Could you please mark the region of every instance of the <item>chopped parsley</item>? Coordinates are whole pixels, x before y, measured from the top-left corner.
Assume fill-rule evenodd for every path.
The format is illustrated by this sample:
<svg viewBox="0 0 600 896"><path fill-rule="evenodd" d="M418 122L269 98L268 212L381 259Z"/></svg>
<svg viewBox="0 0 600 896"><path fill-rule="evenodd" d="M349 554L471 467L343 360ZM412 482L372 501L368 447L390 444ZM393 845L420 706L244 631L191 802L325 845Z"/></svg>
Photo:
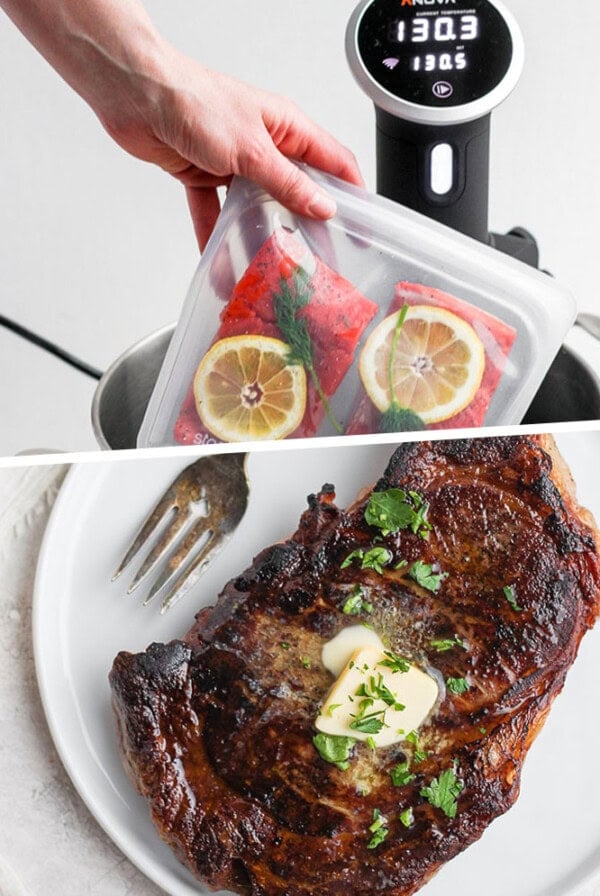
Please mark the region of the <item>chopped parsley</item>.
<svg viewBox="0 0 600 896"><path fill-rule="evenodd" d="M380 672L378 677L370 676L368 682L361 684L356 692L356 696L370 698L371 705L375 699L382 700L388 707L393 707L395 711L401 712L405 710L405 706L397 701L396 697L384 683L382 674Z"/></svg>
<svg viewBox="0 0 600 896"><path fill-rule="evenodd" d="M367 711L371 709L374 704L374 700L370 698L365 699L360 701L358 709L358 714L355 718L362 718L366 715ZM357 692L357 696L362 696L360 689Z"/></svg>
<svg viewBox="0 0 600 896"><path fill-rule="evenodd" d="M389 565L392 560L392 555L390 551L383 547L376 547L366 552L362 549L358 549L352 552L344 561L341 566L341 570L347 568L358 558L361 562L361 568L374 570L381 575L385 566Z"/></svg>
<svg viewBox="0 0 600 896"><path fill-rule="evenodd" d="M369 736L366 742L368 746L372 751L376 750L377 746L376 742L372 736Z"/></svg>
<svg viewBox="0 0 600 896"><path fill-rule="evenodd" d="M466 649L464 641L463 642L456 634L453 639L435 640L431 641L431 646L439 653L449 652L450 651L457 647L464 649Z"/></svg>
<svg viewBox="0 0 600 896"><path fill-rule="evenodd" d="M414 812L412 807L410 807L405 810L399 815L399 819L405 828L410 828L414 823Z"/></svg>
<svg viewBox="0 0 600 896"><path fill-rule="evenodd" d="M419 585L426 590L435 593L439 590L443 581L448 577L448 573L435 573L433 566L427 564L422 561L418 561L414 563L409 572L409 577L415 581Z"/></svg>
<svg viewBox="0 0 600 896"><path fill-rule="evenodd" d="M413 534L421 534L418 529L422 527L428 532L432 530L432 525L426 520L426 516L429 509L429 505L425 500L424 496L414 490L410 490L409 495L414 505L420 519L417 520L418 525L413 527Z"/></svg>
<svg viewBox="0 0 600 896"><path fill-rule="evenodd" d="M313 739L313 743L319 754L323 760L337 766L340 770L345 771L350 767L350 759L352 750L356 743L355 738L319 733Z"/></svg>
<svg viewBox="0 0 600 896"><path fill-rule="evenodd" d="M404 658L397 655L390 651L384 651L386 659L379 662L378 665L380 665L391 670L393 674L400 673L407 673L411 667L411 663Z"/></svg>
<svg viewBox="0 0 600 896"><path fill-rule="evenodd" d="M390 775L392 782L395 787L404 787L413 781L416 776L410 772L409 762L405 762L396 766L390 773Z"/></svg>
<svg viewBox="0 0 600 896"><path fill-rule="evenodd" d="M369 830L373 835L367 846L367 848L371 850L376 848L389 836L389 830L387 827L387 819L384 817L379 809L375 808L373 814L373 823L369 828Z"/></svg>
<svg viewBox="0 0 600 896"><path fill-rule="evenodd" d="M311 669L311 661L309 657L303 656L301 659L302 666L306 669Z"/></svg>
<svg viewBox="0 0 600 896"><path fill-rule="evenodd" d="M280 646L282 650L287 651L288 651L291 649L291 645L287 642L281 642Z"/></svg>
<svg viewBox="0 0 600 896"><path fill-rule="evenodd" d="M504 596L512 608L516 612L523 612L523 608L518 605L516 596L515 587L511 585L504 588L503 591Z"/></svg>
<svg viewBox="0 0 600 896"><path fill-rule="evenodd" d="M372 569L381 574L383 573L383 568L391 563L392 559L392 553L385 548L377 547L366 553L362 562L362 569Z"/></svg>
<svg viewBox="0 0 600 896"><path fill-rule="evenodd" d="M463 785L459 782L454 769L449 769L442 772L437 779L433 779L429 786L425 787L420 791L420 795L425 798L433 807L441 809L447 817L452 819L456 817L458 808L457 801L463 789Z"/></svg>
<svg viewBox="0 0 600 896"><path fill-rule="evenodd" d="M406 492L400 489L391 489L384 492L376 492L372 494L365 512L365 519L367 524L380 529L384 537L402 530L410 529L414 533L426 539L432 528L426 518L429 507L422 496L415 492Z"/></svg>
<svg viewBox="0 0 600 896"><path fill-rule="evenodd" d="M449 691L454 694L459 696L465 693L470 689L470 685L465 678L448 678L446 681L446 685Z"/></svg>
<svg viewBox="0 0 600 896"><path fill-rule="evenodd" d="M357 549L348 555L341 565L342 570L350 567L355 559L364 560L365 551L362 549Z"/></svg>
<svg viewBox="0 0 600 896"><path fill-rule="evenodd" d="M424 762L429 757L428 753L420 749L418 735L416 731L412 731L406 736L406 740L413 748L413 761L417 764Z"/></svg>
<svg viewBox="0 0 600 896"><path fill-rule="evenodd" d="M348 726L353 730L370 735L375 735L381 732L381 731L385 726L384 715L385 717L385 710L382 711L363 716L359 716ZM382 718L378 718L378 716L382 716Z"/></svg>
<svg viewBox="0 0 600 896"><path fill-rule="evenodd" d="M328 707L327 714L330 717L332 717L335 710L340 708L343 705L338 703L339 704L332 704Z"/></svg>
<svg viewBox="0 0 600 896"><path fill-rule="evenodd" d="M373 613L373 605L364 598L364 590L361 585L357 585L354 590L346 601L343 607L343 613L346 615L359 615L363 613L369 614Z"/></svg>

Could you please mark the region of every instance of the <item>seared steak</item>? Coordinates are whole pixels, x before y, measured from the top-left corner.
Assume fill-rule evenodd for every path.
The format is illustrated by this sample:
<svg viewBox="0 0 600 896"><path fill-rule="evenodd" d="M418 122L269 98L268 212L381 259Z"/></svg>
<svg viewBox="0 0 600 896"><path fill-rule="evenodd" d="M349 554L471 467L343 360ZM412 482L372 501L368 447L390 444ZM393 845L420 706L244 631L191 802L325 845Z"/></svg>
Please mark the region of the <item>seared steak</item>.
<svg viewBox="0 0 600 896"><path fill-rule="evenodd" d="M262 551L248 570L229 582L213 608L202 610L184 640L150 647L142 655L118 654L110 676L120 744L125 765L136 788L146 798L159 833L195 875L214 887L257 896L331 896L335 894L412 895L446 862L479 838L487 826L517 800L522 764L577 653L580 640L600 611L600 570L597 535L592 518L578 506L570 475L547 436L411 444L398 448L375 491L414 491L428 503L429 534L405 528L387 535L364 520L368 495L346 511L336 508L332 486L312 497L293 538ZM357 619L373 625L391 651L468 688L449 686L416 739L375 751L366 743L353 744L347 770L323 759L313 744L314 722L333 679L320 662L323 644ZM391 554L380 572L346 560L351 553L385 546ZM419 560L445 575L436 591L418 584L406 573ZM364 614L351 618L343 611L358 582L367 598ZM394 780L390 774L400 765L407 772ZM445 783L447 801L437 799Z"/></svg>

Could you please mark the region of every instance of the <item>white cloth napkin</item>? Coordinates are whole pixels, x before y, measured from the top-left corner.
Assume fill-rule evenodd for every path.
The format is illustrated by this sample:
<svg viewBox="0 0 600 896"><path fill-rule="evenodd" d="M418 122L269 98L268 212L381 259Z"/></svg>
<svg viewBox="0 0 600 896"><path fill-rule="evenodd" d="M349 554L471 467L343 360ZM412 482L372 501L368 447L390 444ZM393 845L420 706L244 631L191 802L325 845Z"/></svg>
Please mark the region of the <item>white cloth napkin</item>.
<svg viewBox="0 0 600 896"><path fill-rule="evenodd" d="M38 692L31 644L31 603L37 557L50 510L67 469L64 465L0 470L0 819L0 896L159 896L162 892L129 863L96 823L75 791L58 758L48 731Z"/></svg>
<svg viewBox="0 0 600 896"><path fill-rule="evenodd" d="M20 538L32 529L36 517L45 514L53 502L65 472L65 467L61 465L55 466L37 466L2 470L0 478L0 559L4 560L7 553L14 549L13 538Z"/></svg>

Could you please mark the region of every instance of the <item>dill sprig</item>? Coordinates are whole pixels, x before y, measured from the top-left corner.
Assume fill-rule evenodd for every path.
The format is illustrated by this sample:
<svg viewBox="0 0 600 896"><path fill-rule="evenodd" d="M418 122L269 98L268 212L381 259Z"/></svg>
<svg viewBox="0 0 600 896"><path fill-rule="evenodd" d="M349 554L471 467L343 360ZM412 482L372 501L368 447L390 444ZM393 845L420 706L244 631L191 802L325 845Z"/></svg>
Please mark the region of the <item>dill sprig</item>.
<svg viewBox="0 0 600 896"><path fill-rule="evenodd" d="M337 433L343 434L343 428L334 416L315 369L314 362L313 345L306 321L298 317L298 313L309 303L314 291L309 274L299 265L294 271L290 279L280 278L280 292L274 295L273 302L277 325L289 347L287 363L291 365L302 365L310 376L328 417Z"/></svg>
<svg viewBox="0 0 600 896"><path fill-rule="evenodd" d="M394 331L390 354L388 373L390 388L391 403L389 408L382 416L380 424L380 432L384 433L403 432L418 432L426 428L422 419L412 410L400 406L395 396L394 385L394 361L400 336L410 307L406 303L401 310Z"/></svg>

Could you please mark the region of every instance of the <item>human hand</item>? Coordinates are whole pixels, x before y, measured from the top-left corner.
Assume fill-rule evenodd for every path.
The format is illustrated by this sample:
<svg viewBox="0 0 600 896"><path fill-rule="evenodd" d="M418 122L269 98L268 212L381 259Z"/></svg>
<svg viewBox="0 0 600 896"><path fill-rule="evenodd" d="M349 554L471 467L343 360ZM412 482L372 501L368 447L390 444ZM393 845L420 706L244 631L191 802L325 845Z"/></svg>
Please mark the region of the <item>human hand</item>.
<svg viewBox="0 0 600 896"><path fill-rule="evenodd" d="M106 129L123 148L137 157L158 165L184 184L199 246L203 251L221 209L216 187L229 184L233 175L242 175L260 185L291 211L317 219L327 219L335 214L335 201L290 160L301 161L358 185L363 183L354 155L333 137L314 123L289 100L245 84L225 75L207 69L196 62L172 51L159 83L154 80L147 82L148 102L137 102L132 113L131 105L112 95L108 110L97 110ZM136 85L137 94L143 86L141 82Z"/></svg>
<svg viewBox="0 0 600 896"><path fill-rule="evenodd" d="M88 102L112 137L130 154L158 165L185 184L199 247L204 248L220 211L217 186L229 184L233 175L240 174L258 183L293 212L324 220L335 213L335 202L290 160L301 161L360 186L363 182L352 153L300 111L291 101L255 88L208 69L177 51L158 34L140 0L33 0L0 0L0 5L71 86Z"/></svg>

